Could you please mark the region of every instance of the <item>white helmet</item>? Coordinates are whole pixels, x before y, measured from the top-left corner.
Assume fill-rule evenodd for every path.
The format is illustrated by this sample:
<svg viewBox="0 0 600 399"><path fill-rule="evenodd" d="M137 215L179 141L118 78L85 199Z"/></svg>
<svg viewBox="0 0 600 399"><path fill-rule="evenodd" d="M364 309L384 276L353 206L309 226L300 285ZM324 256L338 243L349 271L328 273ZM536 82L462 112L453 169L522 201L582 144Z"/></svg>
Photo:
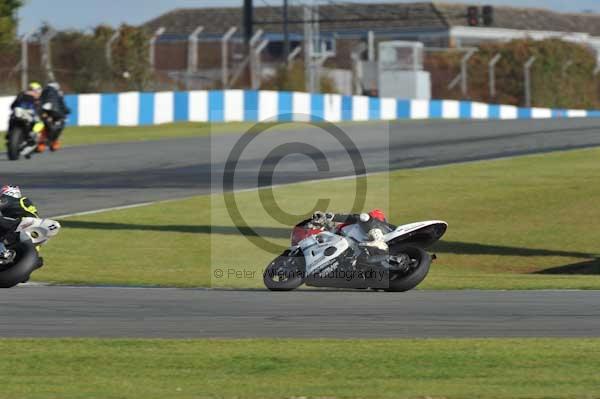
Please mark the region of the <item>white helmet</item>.
<svg viewBox="0 0 600 399"><path fill-rule="evenodd" d="M4 195L12 197L19 199L22 197L22 194L19 186L5 185L0 189L0 196L4 196Z"/></svg>

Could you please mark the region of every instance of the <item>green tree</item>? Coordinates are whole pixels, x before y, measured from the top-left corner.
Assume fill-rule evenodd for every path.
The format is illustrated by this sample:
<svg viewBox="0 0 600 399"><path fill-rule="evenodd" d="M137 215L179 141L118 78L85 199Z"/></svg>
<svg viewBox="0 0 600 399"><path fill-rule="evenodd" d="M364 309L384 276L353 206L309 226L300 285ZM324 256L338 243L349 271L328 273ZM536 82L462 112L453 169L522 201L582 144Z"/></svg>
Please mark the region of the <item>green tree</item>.
<svg viewBox="0 0 600 399"><path fill-rule="evenodd" d="M19 60L19 52L18 43L16 39L17 23L16 13L18 9L22 4L22 0L0 0L0 86L0 94L14 93L18 88L18 79L14 69Z"/></svg>
<svg viewBox="0 0 600 399"><path fill-rule="evenodd" d="M468 99L487 102L495 102L504 104L525 105L523 64L533 55L536 59L531 70L531 83L532 103L534 107L575 108L597 108L600 104L598 89L598 80L593 76L596 63L596 55L589 47L556 39L539 40L523 39L502 43L483 44L469 61ZM433 74L433 98L463 98L459 87L450 90L447 86L451 79L455 77L460 69L460 60L463 54L455 52L428 55L426 68ZM490 98L488 87L489 82L488 69L488 62L496 54L503 56L496 66L495 73L497 94L495 98ZM565 71L566 61L571 61L570 66Z"/></svg>
<svg viewBox="0 0 600 399"><path fill-rule="evenodd" d="M300 62L296 62L289 68L285 65L281 65L277 70L275 75L270 79L263 82L261 88L269 90L299 91L301 92L306 90L305 73L305 69L304 64ZM327 74L322 74L320 81L320 93L337 93L337 89L335 83Z"/></svg>
<svg viewBox="0 0 600 399"><path fill-rule="evenodd" d="M63 83L67 90L81 93L104 91L110 85L112 77L104 55L106 39L104 34L99 34L100 29L98 27L92 35L76 31L60 32L53 40L52 52L53 62L57 79Z"/></svg>
<svg viewBox="0 0 600 399"><path fill-rule="evenodd" d="M66 90L81 93L132 90L147 90L151 80L148 56L148 36L142 29L125 25L119 28L119 38L111 45L111 54L112 62L109 63L106 54L106 45L116 31L111 27L104 25L98 25L91 34L78 31L62 31L52 40L52 55L55 74Z"/></svg>
<svg viewBox="0 0 600 399"><path fill-rule="evenodd" d="M116 79L120 80L120 89L137 90L147 90L152 75L149 63L149 43L150 37L148 33L142 29L125 24L120 27L120 35L113 47L113 63L112 68Z"/></svg>
<svg viewBox="0 0 600 399"><path fill-rule="evenodd" d="M0 0L0 46L11 44L14 40L16 35L17 19L17 11L23 4L23 0Z"/></svg>

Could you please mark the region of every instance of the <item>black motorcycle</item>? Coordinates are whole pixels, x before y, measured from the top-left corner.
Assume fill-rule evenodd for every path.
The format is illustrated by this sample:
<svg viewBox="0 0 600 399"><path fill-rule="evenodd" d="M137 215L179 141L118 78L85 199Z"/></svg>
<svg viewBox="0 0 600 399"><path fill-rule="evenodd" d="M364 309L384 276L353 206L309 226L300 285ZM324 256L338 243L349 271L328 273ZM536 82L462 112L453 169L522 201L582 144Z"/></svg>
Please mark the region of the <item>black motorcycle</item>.
<svg viewBox="0 0 600 399"><path fill-rule="evenodd" d="M30 158L32 153L37 149L37 140L38 134L33 130L36 123L35 110L19 106L14 108L11 114L9 122L9 127L6 136L7 155L9 160L17 160L22 156Z"/></svg>
<svg viewBox="0 0 600 399"><path fill-rule="evenodd" d="M44 245L47 241L57 235L61 227L59 222L51 219L42 219L38 218L24 217L16 229L16 234L15 239L0 241L0 288L9 288L21 283L28 281L32 273L43 265L43 261L38 252L40 246Z"/></svg>

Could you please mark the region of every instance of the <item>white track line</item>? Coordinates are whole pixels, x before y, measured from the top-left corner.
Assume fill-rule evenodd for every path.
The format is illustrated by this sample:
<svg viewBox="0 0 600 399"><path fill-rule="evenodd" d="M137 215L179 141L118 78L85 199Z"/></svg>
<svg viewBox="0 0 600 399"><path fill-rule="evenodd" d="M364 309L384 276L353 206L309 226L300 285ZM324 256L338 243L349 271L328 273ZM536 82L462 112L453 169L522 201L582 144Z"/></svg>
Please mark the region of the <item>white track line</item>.
<svg viewBox="0 0 600 399"><path fill-rule="evenodd" d="M51 284L51 283L35 281L27 281L29 282L17 284L20 287L43 287L50 286Z"/></svg>
<svg viewBox="0 0 600 399"><path fill-rule="evenodd" d="M49 217L55 219L64 218L94 214L112 211L128 209L146 206L165 202L169 202L177 200L182 200L192 198L196 196L191 196L189 197L183 197L174 199L154 201L138 203L113 207L103 208L94 210L78 212L74 213L66 214L51 216Z"/></svg>

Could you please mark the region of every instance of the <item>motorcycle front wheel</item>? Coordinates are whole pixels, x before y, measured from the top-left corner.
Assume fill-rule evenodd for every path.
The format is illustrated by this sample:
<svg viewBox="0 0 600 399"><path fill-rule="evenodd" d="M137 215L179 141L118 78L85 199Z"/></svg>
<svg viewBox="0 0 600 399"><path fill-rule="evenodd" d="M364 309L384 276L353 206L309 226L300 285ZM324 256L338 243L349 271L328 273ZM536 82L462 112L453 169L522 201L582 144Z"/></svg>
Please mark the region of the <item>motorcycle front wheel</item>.
<svg viewBox="0 0 600 399"><path fill-rule="evenodd" d="M424 250L418 247L407 247L398 250L398 253L407 254L412 263L407 271L398 272L390 271L389 286L384 291L399 292L403 292L411 290L421 283L426 277L429 271L432 260L431 255Z"/></svg>
<svg viewBox="0 0 600 399"><path fill-rule="evenodd" d="M18 160L20 156L21 146L24 139L24 133L21 127L14 126L7 136L7 154L9 160Z"/></svg>
<svg viewBox="0 0 600 399"><path fill-rule="evenodd" d="M305 269L304 258L301 254L296 256L291 256L288 250L281 255L274 259L266 268L263 275L263 281L266 287L272 291L289 291L295 289L304 283L304 271Z"/></svg>

